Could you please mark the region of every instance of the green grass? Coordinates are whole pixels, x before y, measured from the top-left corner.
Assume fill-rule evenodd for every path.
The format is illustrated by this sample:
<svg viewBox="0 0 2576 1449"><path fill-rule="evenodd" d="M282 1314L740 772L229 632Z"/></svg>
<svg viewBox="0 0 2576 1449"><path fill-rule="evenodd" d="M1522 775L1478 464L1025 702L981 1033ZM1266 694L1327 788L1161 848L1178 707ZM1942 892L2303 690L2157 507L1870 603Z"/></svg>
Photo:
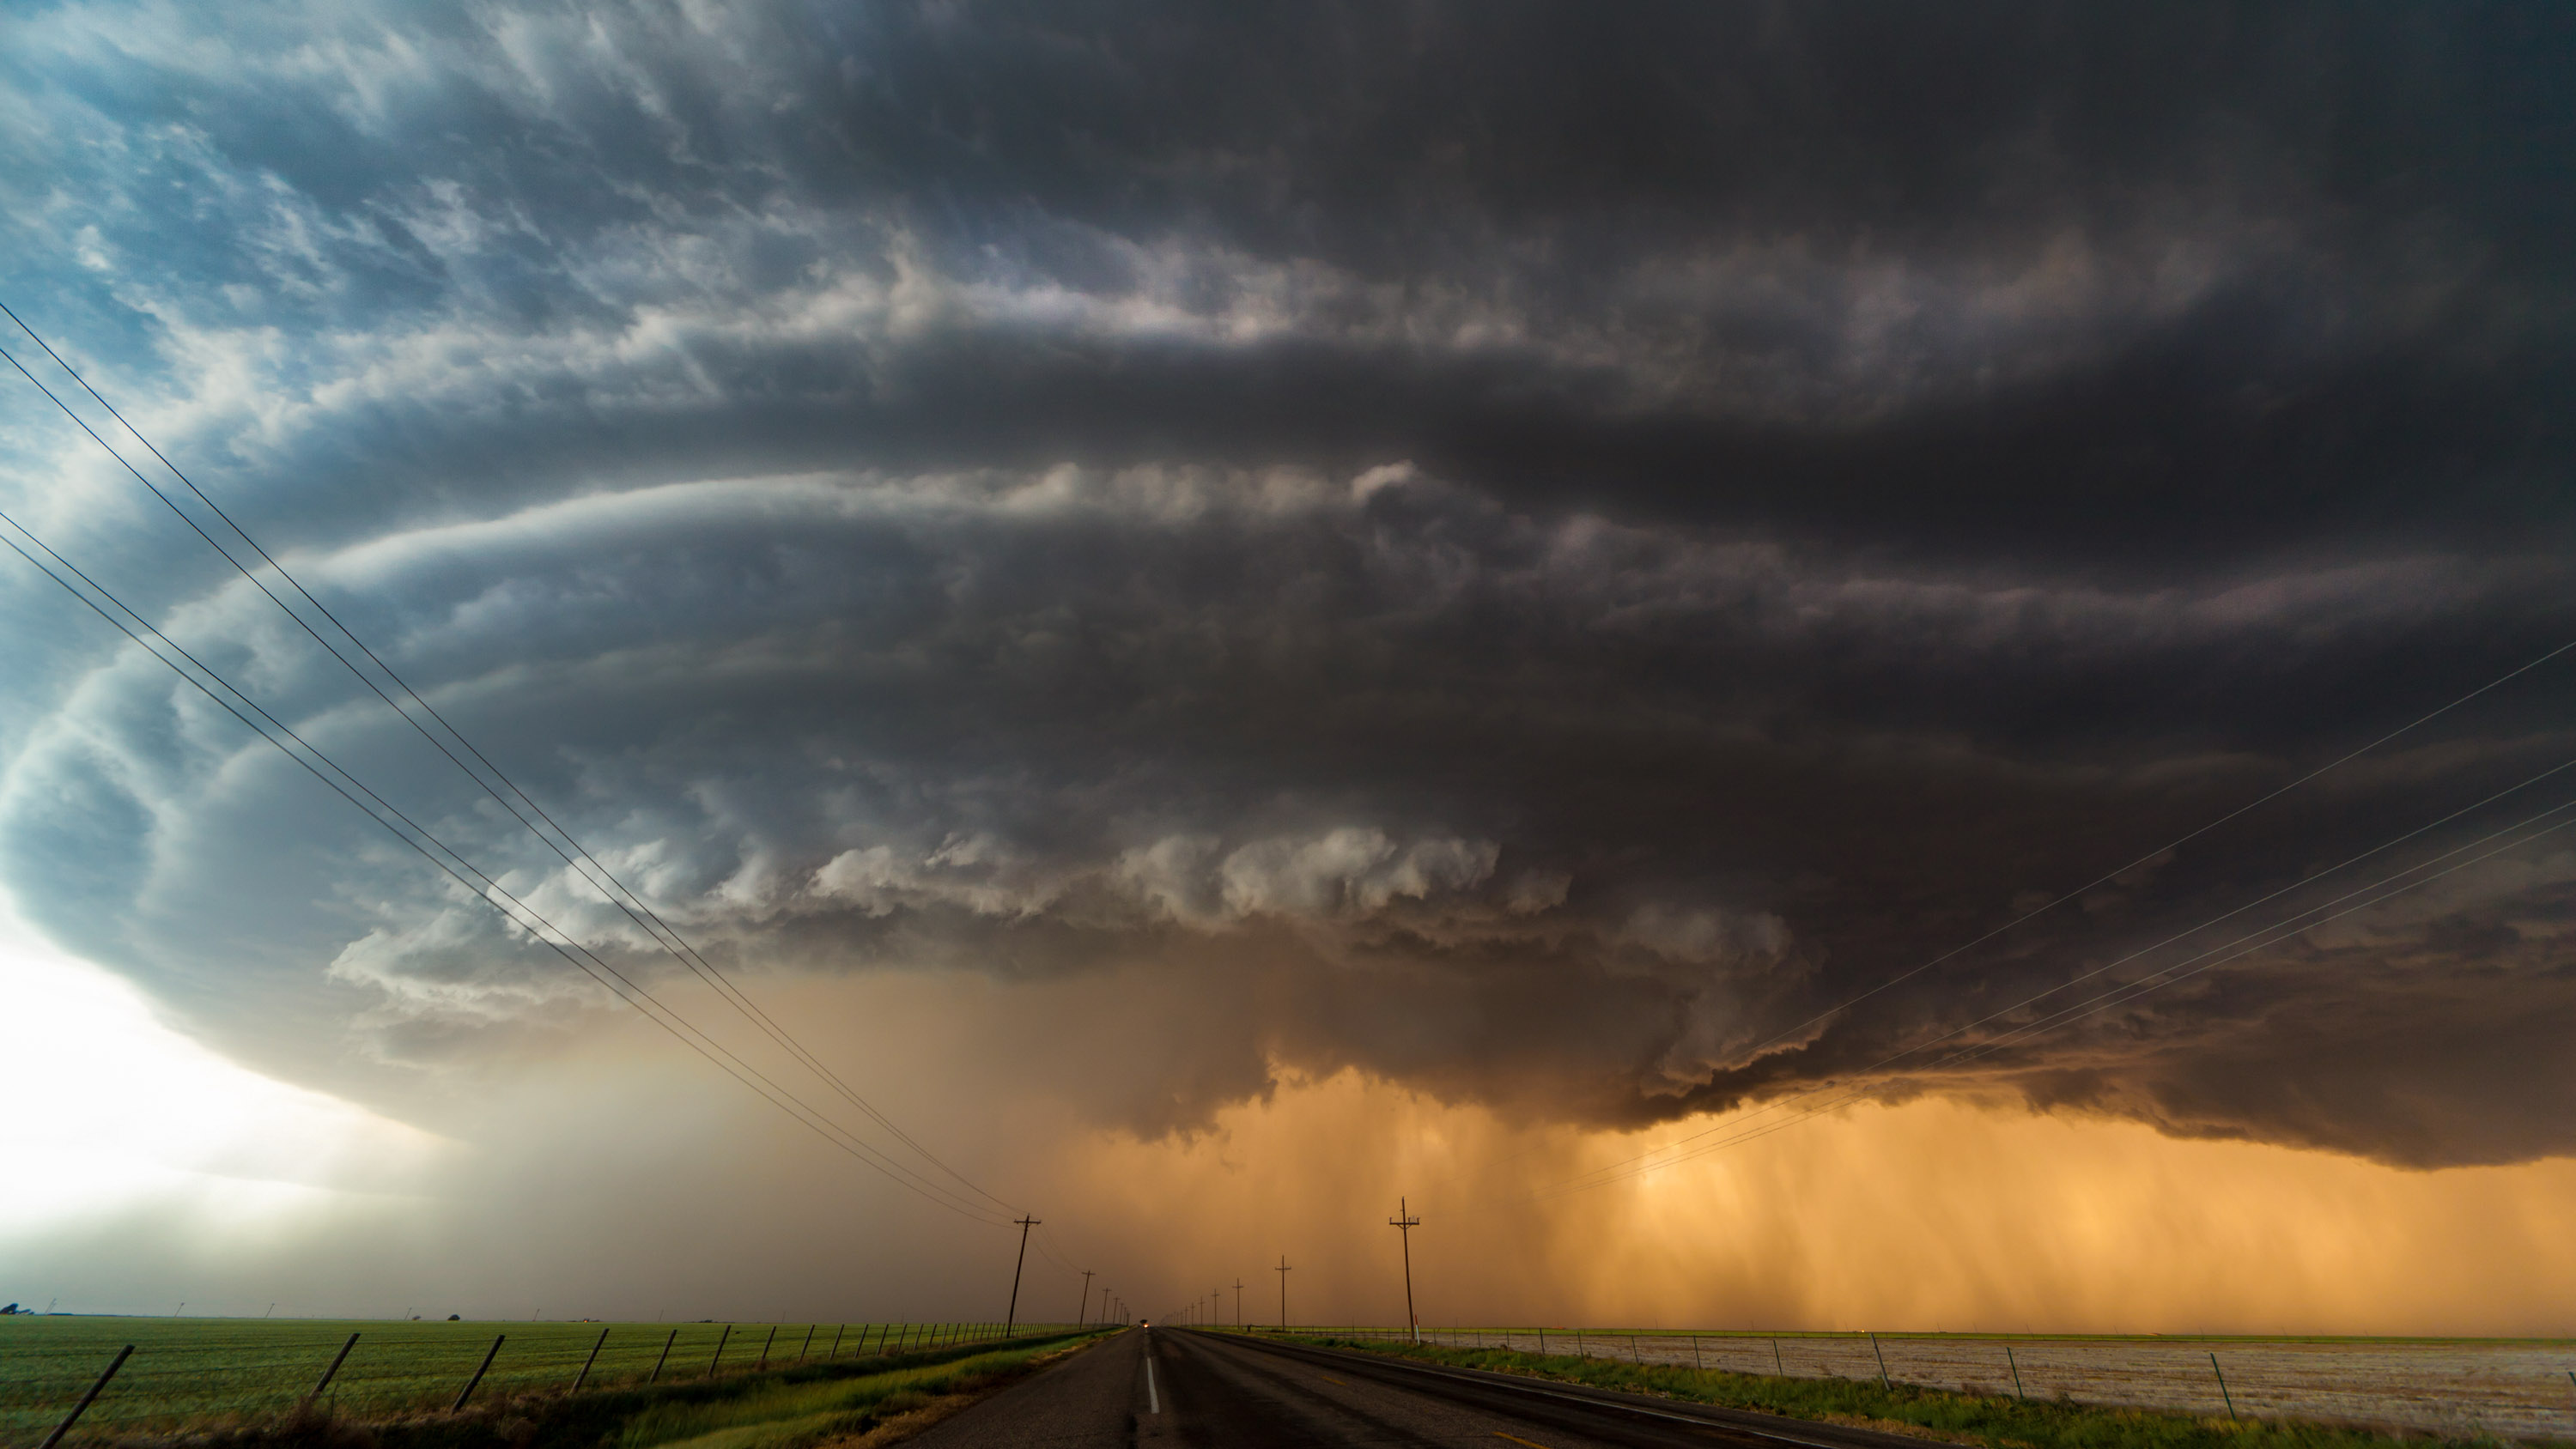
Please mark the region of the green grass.
<svg viewBox="0 0 2576 1449"><path fill-rule="evenodd" d="M324 1400L342 1418L366 1419L449 1406L499 1334L506 1340L474 1396L477 1402L569 1386L605 1326L610 1332L585 1389L642 1383L676 1330L661 1384L704 1379L722 1339L724 1377L753 1368L768 1343L770 1368L793 1364L802 1350L809 1365L821 1363L840 1329L839 1360L846 1365L865 1343L872 1355L888 1325L818 1325L806 1350L808 1324L658 1324L276 1320L20 1315L0 1318L0 1444L38 1443L126 1343L137 1350L80 1422L75 1441L226 1427L272 1420L291 1412L353 1331L361 1336ZM893 1325L896 1346L919 1344L926 1326Z"/></svg>
<svg viewBox="0 0 2576 1449"><path fill-rule="evenodd" d="M753 1394L716 1402L658 1404L628 1419L609 1449L799 1449L832 1438L857 1434L888 1418L928 1404L946 1394L973 1391L1025 1367L1031 1358L1062 1345L1060 1341L985 1352L945 1363L897 1369L865 1376L782 1382Z"/></svg>
<svg viewBox="0 0 2576 1449"><path fill-rule="evenodd" d="M1995 1449L2402 1449L2425 1449L2429 1445L2495 1442L2439 1439L2280 1419L2229 1419L1973 1394L1859 1380L1776 1377L1494 1349L1453 1348L1327 1335L1300 1335L1301 1341L1457 1366L1512 1373L1817 1421L1853 1423L1899 1432L1915 1432Z"/></svg>

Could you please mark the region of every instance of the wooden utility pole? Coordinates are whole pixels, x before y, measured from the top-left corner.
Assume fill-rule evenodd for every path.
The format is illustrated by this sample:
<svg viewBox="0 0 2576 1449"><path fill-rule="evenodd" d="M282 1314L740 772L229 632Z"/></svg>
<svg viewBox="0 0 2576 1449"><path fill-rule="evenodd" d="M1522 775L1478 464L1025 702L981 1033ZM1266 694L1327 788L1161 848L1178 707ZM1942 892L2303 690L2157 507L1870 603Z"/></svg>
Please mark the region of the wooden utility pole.
<svg viewBox="0 0 2576 1449"><path fill-rule="evenodd" d="M1010 1333L1016 1322L1016 1300L1024 1267L1026 1245L1029 1229L1042 1221L1026 1215L1016 1222L1023 1228L1023 1236L1015 1266L1014 1283L1006 1323L1006 1338Z"/></svg>
<svg viewBox="0 0 2576 1449"><path fill-rule="evenodd" d="M1077 1329L1087 1326L1088 1308L1088 1285L1094 1274L1094 1270L1083 1270L1084 1287L1078 1312Z"/></svg>
<svg viewBox="0 0 2576 1449"><path fill-rule="evenodd" d="M1285 1293L1286 1275L1292 1269L1282 1254L1278 1267L1274 1271L1280 1274L1280 1326L1283 1331L1288 1327L1288 1319Z"/></svg>
<svg viewBox="0 0 2576 1449"><path fill-rule="evenodd" d="M1242 1296L1243 1284L1239 1277L1234 1286L1237 1302L1237 1326L1239 1330L1243 1327Z"/></svg>
<svg viewBox="0 0 2576 1449"><path fill-rule="evenodd" d="M1420 1219L1410 1215L1406 1200L1400 1196L1399 1215L1388 1220L1390 1226L1398 1226L1403 1245L1404 1269L1409 1331L1413 1342L1419 1344L1421 1340L1418 1320L1410 1280L1409 1257L1409 1229L1420 1224Z"/></svg>

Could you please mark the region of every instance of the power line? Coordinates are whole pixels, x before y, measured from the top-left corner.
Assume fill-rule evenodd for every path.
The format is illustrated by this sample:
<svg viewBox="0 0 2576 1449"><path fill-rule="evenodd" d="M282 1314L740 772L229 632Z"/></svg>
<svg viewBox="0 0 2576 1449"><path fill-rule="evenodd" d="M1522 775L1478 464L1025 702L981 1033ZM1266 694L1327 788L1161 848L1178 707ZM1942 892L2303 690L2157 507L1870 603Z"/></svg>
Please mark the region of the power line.
<svg viewBox="0 0 2576 1449"><path fill-rule="evenodd" d="M2576 808L2576 801L2568 801L2535 813L2446 852L2202 951L2138 980L2119 984L2086 1002L2025 1025L1983 1044L1958 1048L1923 1069L1932 1070L1985 1055L2017 1039L2106 1010L2282 942L2311 929L2348 916L2565 829L2576 828L2576 819L2559 822L2410 882L2396 884L2432 866ZM1534 1197L1541 1199L1567 1195L1623 1181L1687 1161L1800 1124L1839 1106L1871 1094L1871 1087L1854 1088L1784 1121L1749 1127L1751 1118L1833 1089L1834 1083L1824 1083L1775 1102L1758 1112L1720 1124L1684 1142L1722 1130L1729 1135L1681 1154L1650 1163L1636 1157L1570 1180ZM1852 1073L1864 1077L1905 1058L2002 1018L2190 934L2246 909L2241 907L2188 931L2043 991L1926 1041L1906 1047ZM2511 788L2516 790L2575 765L2573 760ZM2370 897L2339 910L2330 909L2364 896ZM2427 826L2400 837L2399 841L2435 827ZM2352 859L2356 861L2387 847L2383 845ZM2188 972L2181 969L2195 962L2203 963ZM2489 803L2511 789L2478 803Z"/></svg>
<svg viewBox="0 0 2576 1449"><path fill-rule="evenodd" d="M2576 648L2576 639L2572 639L2336 759L2270 791L2082 885L1778 1033L1749 1049L1753 1056L1845 1010L2014 929L2178 847L2308 783L2555 658Z"/></svg>
<svg viewBox="0 0 2576 1449"><path fill-rule="evenodd" d="M531 936L731 1076L832 1143L909 1190L962 1215L998 1226L1003 1222L852 1135L701 1030L496 881L297 732L5 512L0 521L81 582L77 585L12 539L0 534L4 544L254 733ZM178 659L153 646L152 639L164 644ZM250 718L255 714L277 733Z"/></svg>
<svg viewBox="0 0 2576 1449"><path fill-rule="evenodd" d="M2574 638L2529 660L2356 749L2254 799L2085 884L1767 1038L1751 1047L1745 1060L1756 1060L1769 1048L1845 1010L2014 929L2171 850L2308 783L2575 648ZM1585 1179L1641 1162L1711 1134L1740 1126L1746 1119L1739 1116L1559 1184L1566 1190L1580 1190ZM2295 884L2305 884L2457 817L2462 810ZM1750 1115L1758 1116L1787 1106L1826 1087L1820 1085L1765 1104ZM1505 1157L1470 1175L1481 1178L1539 1149L1534 1147ZM2568 767L2564 764L2479 802L2479 807ZM2196 927L2195 931L2276 897L2283 892L2275 892ZM2115 966L2141 953L2133 953Z"/></svg>
<svg viewBox="0 0 2576 1449"><path fill-rule="evenodd" d="M335 761L152 624L4 512L0 521L34 544L160 642L241 702L242 709L215 693L213 688L147 642L145 638L12 540L0 537L9 547L202 692L224 710L419 853L540 942L572 962L625 1001L630 990L651 1007L628 1001L667 1030L675 1030L654 1013L660 1011L708 1045L702 1046L683 1037L683 1042L707 1056L709 1047L732 1062L716 1061L718 1066L802 1120L811 1113L807 1125L847 1139L834 1141L881 1171L897 1177L898 1182L919 1193L925 1188L904 1178L920 1176L834 1124L692 1024L684 1016L620 973L542 914L503 887L436 836L376 793ZM313 758L306 759L241 712L245 707ZM958 1204L943 1197L932 1199L955 1210ZM742 1075L747 1072L761 1084L756 1086ZM340 779L322 773L325 766ZM785 1101L771 1095L772 1090L785 1096ZM613 978L619 985L609 987L607 978ZM563 938L560 944L547 931ZM931 1183L931 1191L945 1193Z"/></svg>
<svg viewBox="0 0 2576 1449"><path fill-rule="evenodd" d="M2167 971L2178 970L2181 965L2206 956L2213 957L2194 969L2174 976L2171 980L2155 981L2153 977L2168 974L2159 972L2135 982L2116 987L2082 1005L2083 1009L2069 1008L2041 1022L2020 1028L1990 1043L1974 1048L1960 1048L1932 1065L1935 1069L1954 1061L1971 1060L1993 1048L2036 1030L2090 1016L2163 988L2205 973L2229 962L2282 942L2304 931L2344 918L2431 883L2458 871L2518 848L2557 832L2576 827L2576 820L2569 820L2540 830L2481 855L2458 863L2422 880L2398 887L2299 927L2289 929L2287 921L2241 937L2237 941L2190 958ZM1771 1124L1704 1147L1682 1157L1656 1166L1668 1166L1709 1154L1726 1147L1757 1139L1793 1127L1842 1105L1868 1095L1869 1089L1859 1088L1787 1120ZM2518 829L2548 815L2571 807L2561 806L2529 818L2508 829ZM2241 949L2222 956L2214 953L2248 941ZM2283 933L2266 941L2255 937L2271 935L2276 928ZM1647 1168L1629 1176L1641 1175L1656 1168ZM2397 876L2391 876L2376 884L2383 884ZM2401 876L2412 872L2396 873Z"/></svg>
<svg viewBox="0 0 2576 1449"><path fill-rule="evenodd" d="M2064 990L2175 943L2359 863L2576 767L2576 759L2570 759L2327 867L2063 982L2033 1000ZM1736 1131L1752 1118L1781 1110L1819 1092L1830 1090L1830 1084L1820 1084L1774 1100L1748 1114L1723 1121L1637 1155L1587 1172L1558 1185L1567 1190L1580 1190L1591 1177L1615 1182L1629 1175L1618 1171L1716 1133ZM1917 1044L1860 1070L1867 1073L1948 1038ZM1989 1017L1960 1028L1962 1032L1993 1018ZM1672 1161L1687 1160L1689 1154Z"/></svg>
<svg viewBox="0 0 2576 1449"><path fill-rule="evenodd" d="M783 1049L901 1143L973 1193L1001 1207L1019 1210L948 1165L858 1092L765 1011L744 990L657 913L421 695L194 482L20 316L0 302L0 310L266 564L474 760L553 831L550 836L347 656L108 442L5 348L0 355L173 513L336 660L622 914Z"/></svg>

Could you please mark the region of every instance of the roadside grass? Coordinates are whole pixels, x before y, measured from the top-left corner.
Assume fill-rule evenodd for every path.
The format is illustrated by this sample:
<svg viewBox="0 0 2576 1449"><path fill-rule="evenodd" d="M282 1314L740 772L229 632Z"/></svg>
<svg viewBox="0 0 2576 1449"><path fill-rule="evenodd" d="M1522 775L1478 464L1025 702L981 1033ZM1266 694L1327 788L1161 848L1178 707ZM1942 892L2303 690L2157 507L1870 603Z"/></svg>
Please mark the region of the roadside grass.
<svg viewBox="0 0 2576 1449"><path fill-rule="evenodd" d="M91 1449L679 1449L792 1449L852 1437L907 1412L1008 1382L1048 1357L1097 1336L1091 1330L1020 1341L1008 1347L958 1346L882 1358L814 1364L664 1385L635 1385L573 1395L551 1389L478 1402L463 1412L420 1411L363 1419L317 1409L175 1433L121 1434L90 1440Z"/></svg>
<svg viewBox="0 0 2576 1449"><path fill-rule="evenodd" d="M974 1393L1016 1376L1034 1360L1069 1347L1062 1340L983 1353L952 1362L814 1382L783 1382L725 1402L656 1404L628 1420L613 1441L613 1449L802 1449L829 1440L854 1436L951 1395Z"/></svg>
<svg viewBox="0 0 2576 1449"><path fill-rule="evenodd" d="M766 1347L770 1372L800 1366L913 1364L951 1359L974 1344L911 1346L969 1332L949 1325L691 1323L671 1324L284 1320L22 1315L0 1318L0 1444L34 1444L46 1434L125 1343L137 1349L72 1435L73 1444L123 1437L204 1433L272 1423L288 1418L353 1331L361 1337L317 1409L337 1422L372 1421L447 1409L499 1334L507 1339L475 1393L475 1405L553 1394L569 1387L605 1328L609 1336L585 1383L584 1395L641 1384L661 1365L660 1387L729 1382L755 1370Z"/></svg>
<svg viewBox="0 0 2576 1449"><path fill-rule="evenodd" d="M2230 1419L2080 1404L2067 1399L2022 1399L1848 1379L1789 1378L1497 1349L1460 1348L1328 1335L1296 1335L1296 1341L1440 1364L1514 1374L1997 1449L2426 1449L2430 1446L2494 1446L2494 1438L2461 1439L2275 1417Z"/></svg>

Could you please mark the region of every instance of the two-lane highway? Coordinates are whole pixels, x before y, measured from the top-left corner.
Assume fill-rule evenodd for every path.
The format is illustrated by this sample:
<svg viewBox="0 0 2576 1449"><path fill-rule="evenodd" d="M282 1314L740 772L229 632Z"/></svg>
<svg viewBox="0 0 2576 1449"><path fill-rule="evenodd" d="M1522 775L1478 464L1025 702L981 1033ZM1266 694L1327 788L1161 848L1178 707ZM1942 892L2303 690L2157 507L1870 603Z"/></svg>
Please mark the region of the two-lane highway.
<svg viewBox="0 0 2576 1449"><path fill-rule="evenodd" d="M1741 1449L1922 1449L1921 1441L1522 1379L1418 1365L1368 1354L1329 1351L1210 1333L1141 1330L1124 1333L937 1426L913 1442L930 1449L1193 1449L1363 1445L1478 1446L1482 1449L1666 1449L1731 1445Z"/></svg>

